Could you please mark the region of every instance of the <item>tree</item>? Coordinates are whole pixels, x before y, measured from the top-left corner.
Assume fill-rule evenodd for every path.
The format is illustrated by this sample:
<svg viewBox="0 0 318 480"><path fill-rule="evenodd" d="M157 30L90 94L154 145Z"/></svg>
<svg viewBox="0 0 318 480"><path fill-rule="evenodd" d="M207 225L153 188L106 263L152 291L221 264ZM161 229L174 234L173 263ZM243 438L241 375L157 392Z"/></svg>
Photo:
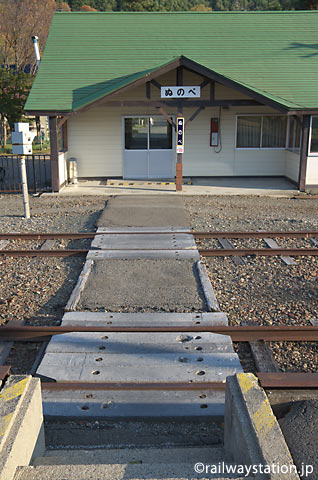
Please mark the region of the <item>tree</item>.
<svg viewBox="0 0 318 480"><path fill-rule="evenodd" d="M24 106L33 81L33 76L22 71L18 72L13 69L0 68L0 110L2 129L3 132L2 137L2 145L5 146L5 134L4 136L5 121L7 121L12 131L14 127L14 123L19 121L22 119L23 115Z"/></svg>
<svg viewBox="0 0 318 480"><path fill-rule="evenodd" d="M212 11L212 8L207 6L203 4L200 4L196 5L190 8L190 11L201 11L205 12Z"/></svg>
<svg viewBox="0 0 318 480"><path fill-rule="evenodd" d="M159 9L159 4L157 0L123 0L122 5L122 10L127 11L134 11L138 12L149 11L149 12L154 11L158 11Z"/></svg>
<svg viewBox="0 0 318 480"><path fill-rule="evenodd" d="M111 11L116 9L116 0L91 0L90 5L97 9L99 11Z"/></svg>
<svg viewBox="0 0 318 480"><path fill-rule="evenodd" d="M71 10L70 6L64 1L57 1L56 4L56 9L59 11L70 12Z"/></svg>
<svg viewBox="0 0 318 480"><path fill-rule="evenodd" d="M80 11L89 12L97 12L97 9L94 8L89 5L84 4L84 6L83 4L80 8Z"/></svg>
<svg viewBox="0 0 318 480"><path fill-rule="evenodd" d="M0 28L1 44L0 51L1 63L7 68L13 64L18 72L29 66L34 70L36 64L33 46L31 37L36 34L39 38L39 44L40 50L43 50L45 44L53 14L56 7L55 0L0 0Z"/></svg>

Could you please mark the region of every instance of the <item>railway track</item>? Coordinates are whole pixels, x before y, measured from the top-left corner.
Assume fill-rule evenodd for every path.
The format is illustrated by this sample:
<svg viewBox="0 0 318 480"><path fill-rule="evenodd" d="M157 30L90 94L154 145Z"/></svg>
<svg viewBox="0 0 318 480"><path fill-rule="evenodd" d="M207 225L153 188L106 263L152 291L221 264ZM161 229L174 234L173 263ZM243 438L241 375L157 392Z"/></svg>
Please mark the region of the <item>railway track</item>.
<svg viewBox="0 0 318 480"><path fill-rule="evenodd" d="M20 326L0 326L0 340L9 342L32 341L37 342L46 340L55 335L73 332L177 332L210 332L230 336L233 342L267 342L271 341L284 342L318 342L318 326L218 326L210 327L197 325L192 327L186 326L176 326L170 327L158 325L154 327L109 326L105 327L53 326ZM195 239L243 239L290 238L313 239L314 248L235 248L230 243L230 248L199 249L200 256L241 257L249 255L262 256L318 256L318 231L302 231L288 232L284 231L256 232L206 232L194 231L190 232ZM225 390L225 382L209 382L191 383L187 382L167 383L149 382L139 383L129 382L125 383L103 382L48 382L42 381L42 390L174 390ZM260 371L256 373L262 386L265 390L311 389L318 389L318 374L286 372L266 372ZM94 238L99 235L105 235L106 232L57 233L0 233L0 240L51 240L66 239L73 240ZM0 256L19 257L52 257L85 256L89 250L85 249L41 249L13 250L1 249ZM0 367L0 380L8 375L9 367ZM107 234L120 235L125 232L107 232ZM160 234L171 234L171 232L160 232ZM153 232L143 232L143 234L153 234Z"/></svg>
<svg viewBox="0 0 318 480"><path fill-rule="evenodd" d="M252 238L257 239L288 238L312 238L315 246L311 248L235 248L228 241L227 244L230 248L216 248L198 249L199 254L204 257L224 257L229 256L233 257L256 256L318 256L318 250L316 238L318 235L318 231L304 231L288 232L284 231L256 232L199 232L193 231L191 233L195 239L248 239ZM68 239L72 240L92 238L99 235L105 235L106 232L83 233L73 233L4 233L0 234L0 240L45 240ZM37 250L33 249L15 250L0 249L0 256L19 257L56 257L79 256L85 256L90 251L86 249L42 249ZM107 232L107 235L121 235L125 232ZM171 235L171 232L160 232L160 235L164 234ZM143 235L152 234L154 232L143 232ZM132 232L132 235L138 235L138 232ZM180 233L185 232L173 232L173 234ZM113 250L105 248L102 250ZM151 249L142 249L145 250L153 250Z"/></svg>

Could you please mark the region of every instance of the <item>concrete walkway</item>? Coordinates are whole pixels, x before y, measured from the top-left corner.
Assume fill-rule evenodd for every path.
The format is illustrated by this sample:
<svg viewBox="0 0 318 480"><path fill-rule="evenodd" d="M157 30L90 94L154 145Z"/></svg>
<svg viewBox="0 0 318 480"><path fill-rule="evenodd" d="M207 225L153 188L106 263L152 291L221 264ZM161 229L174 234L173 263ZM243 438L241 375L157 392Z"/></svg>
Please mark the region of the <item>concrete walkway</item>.
<svg viewBox="0 0 318 480"><path fill-rule="evenodd" d="M175 192L175 184L169 182L135 181L118 180L112 185L104 180L99 180L95 181L91 180L80 181L77 185L69 185L64 187L60 193L52 195L104 195L108 196L115 195L170 195L247 195L270 196L289 197L300 193L294 183L283 177L205 177L207 178L196 177L191 180L191 184L184 183L182 192Z"/></svg>
<svg viewBox="0 0 318 480"><path fill-rule="evenodd" d="M76 297L62 321L62 325L123 325L137 327L163 325L169 326L218 325L227 323L226 315L220 312L206 273L198 260L199 256L193 237L189 232L188 220L181 198L136 196L111 198L98 221L98 231L104 234L95 237L80 279L80 286L75 287ZM103 382L189 382L193 384L204 382L225 382L227 376L241 371L239 359L234 351L230 337L206 332L179 332L135 333L111 332L106 334L97 333L70 333L53 337L37 372L40 376L58 381ZM224 412L224 392L216 390L206 390L203 386L202 390L168 391L92 391L43 392L44 414L48 416L87 417L153 417L222 416Z"/></svg>

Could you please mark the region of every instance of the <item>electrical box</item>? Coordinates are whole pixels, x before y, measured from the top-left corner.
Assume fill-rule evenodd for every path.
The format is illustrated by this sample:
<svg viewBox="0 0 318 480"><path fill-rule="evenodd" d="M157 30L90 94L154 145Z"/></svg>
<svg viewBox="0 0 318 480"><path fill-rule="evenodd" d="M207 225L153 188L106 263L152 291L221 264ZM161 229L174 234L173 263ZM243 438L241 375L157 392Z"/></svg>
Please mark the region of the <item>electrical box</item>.
<svg viewBox="0 0 318 480"><path fill-rule="evenodd" d="M217 117L213 117L212 119L211 117L210 132L210 146L212 146L217 147L219 143L219 118Z"/></svg>
<svg viewBox="0 0 318 480"><path fill-rule="evenodd" d="M35 134L29 131L29 123L15 123L15 130L12 134L12 153L18 155L25 155L32 154L32 144Z"/></svg>
<svg viewBox="0 0 318 480"><path fill-rule="evenodd" d="M25 122L17 122L19 123L15 123L14 126L15 132L22 132L29 133L29 123Z"/></svg>
<svg viewBox="0 0 318 480"><path fill-rule="evenodd" d="M21 131L14 131L16 132L12 132L12 144L32 144L34 137L33 133Z"/></svg>
<svg viewBox="0 0 318 480"><path fill-rule="evenodd" d="M12 153L15 155L32 155L32 144L28 145L24 144L19 144L21 145L12 145Z"/></svg>

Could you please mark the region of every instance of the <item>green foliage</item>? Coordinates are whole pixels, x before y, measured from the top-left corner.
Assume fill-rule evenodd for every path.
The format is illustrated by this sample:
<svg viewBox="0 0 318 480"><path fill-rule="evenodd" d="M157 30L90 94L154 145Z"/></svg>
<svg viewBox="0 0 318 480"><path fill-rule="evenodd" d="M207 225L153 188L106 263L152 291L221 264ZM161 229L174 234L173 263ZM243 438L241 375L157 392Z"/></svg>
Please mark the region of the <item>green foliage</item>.
<svg viewBox="0 0 318 480"><path fill-rule="evenodd" d="M84 4L101 11L151 11L186 11L190 10L195 11L206 11L210 8L215 11L239 11L282 10L297 10L318 9L318 0L65 0L69 5L73 11L78 11Z"/></svg>
<svg viewBox="0 0 318 480"><path fill-rule="evenodd" d="M6 118L11 129L13 129L14 123L19 121L22 119L24 106L32 84L34 77L31 75L21 72L17 73L1 67L0 72L0 110L2 117Z"/></svg>

